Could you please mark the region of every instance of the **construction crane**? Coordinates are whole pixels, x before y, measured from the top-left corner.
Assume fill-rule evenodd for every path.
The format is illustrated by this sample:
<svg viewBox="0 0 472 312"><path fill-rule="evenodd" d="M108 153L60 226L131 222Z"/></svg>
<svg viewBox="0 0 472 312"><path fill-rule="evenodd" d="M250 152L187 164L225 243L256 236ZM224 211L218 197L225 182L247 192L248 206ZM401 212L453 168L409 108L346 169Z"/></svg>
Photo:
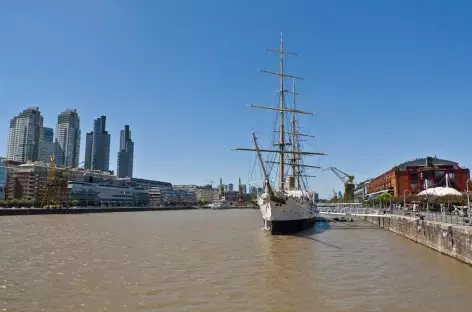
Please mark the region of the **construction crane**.
<svg viewBox="0 0 472 312"><path fill-rule="evenodd" d="M332 202L336 202L338 199L337 193L333 188L332 193L333 191L333 197L329 200Z"/></svg>
<svg viewBox="0 0 472 312"><path fill-rule="evenodd" d="M243 193L243 187L241 183L241 179L239 177L238 193L238 205L243 206L244 202Z"/></svg>
<svg viewBox="0 0 472 312"><path fill-rule="evenodd" d="M60 174L57 170L55 163L55 156L51 154L48 169L48 176L46 185L46 189L44 195L41 205L41 207L46 208L59 208L62 206L62 202L65 201L65 191L67 188L67 183Z"/></svg>
<svg viewBox="0 0 472 312"><path fill-rule="evenodd" d="M43 199L41 203L41 207L46 208L61 208L64 204L68 202L67 194L68 180L65 174L66 172L75 167L58 168L55 163L55 159L54 155L51 155L48 167L48 176L45 190Z"/></svg>
<svg viewBox="0 0 472 312"><path fill-rule="evenodd" d="M330 170L331 171L341 180L344 185L344 191L343 200L346 202L350 202L354 200L354 191L355 187L354 180L354 175L350 175L339 169L335 167L331 166L323 170L324 171Z"/></svg>
<svg viewBox="0 0 472 312"><path fill-rule="evenodd" d="M210 184L211 188L213 188L213 185L214 181L210 181L212 180L208 181Z"/></svg>

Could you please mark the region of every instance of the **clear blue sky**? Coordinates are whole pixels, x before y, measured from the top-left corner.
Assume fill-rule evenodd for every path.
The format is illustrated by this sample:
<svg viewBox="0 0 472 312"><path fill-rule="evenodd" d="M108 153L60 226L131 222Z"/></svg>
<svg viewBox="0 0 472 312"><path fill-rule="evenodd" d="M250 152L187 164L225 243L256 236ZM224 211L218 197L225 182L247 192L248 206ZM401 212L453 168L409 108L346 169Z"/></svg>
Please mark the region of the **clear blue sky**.
<svg viewBox="0 0 472 312"><path fill-rule="evenodd" d="M231 147L251 144L251 131L256 130L262 138L270 133L274 116L245 106L251 104L275 105L276 78L256 72L259 68L277 70L277 56L264 52L263 48L277 48L280 32L284 33L286 48L302 55L287 60L288 71L306 78L297 88L306 95L299 99L299 108L316 112L316 117L303 117L304 130L318 137L309 143L330 156L313 159L312 163L324 166L334 165L362 179L374 176L405 160L435 154L472 168L469 124L472 110L472 3L468 1L403 0L387 1L342 1L216 0L126 1L122 0L42 1L0 1L0 154L5 154L9 119L28 106L39 106L45 118L45 126L55 127L57 114L65 108L77 108L81 119L82 137L81 160L84 155L85 133L91 129L93 119L103 114L108 117L108 129L112 136L111 165L115 168L120 129L125 123L130 125L135 143L135 176L179 183L203 184L222 176L225 183L236 183L239 175L245 183L248 178L250 157L249 153L229 151ZM330 196L332 188L339 190L343 185L329 172L314 172L318 177L310 183L323 196Z"/></svg>

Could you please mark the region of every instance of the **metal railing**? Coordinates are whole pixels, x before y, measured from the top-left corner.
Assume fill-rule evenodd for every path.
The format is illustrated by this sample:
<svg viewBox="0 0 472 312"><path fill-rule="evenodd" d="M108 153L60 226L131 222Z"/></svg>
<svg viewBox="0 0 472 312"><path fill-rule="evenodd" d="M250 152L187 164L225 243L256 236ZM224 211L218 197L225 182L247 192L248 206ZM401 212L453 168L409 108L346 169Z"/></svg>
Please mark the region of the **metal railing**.
<svg viewBox="0 0 472 312"><path fill-rule="evenodd" d="M472 218L470 218L467 214L463 214L455 212L440 212L426 211L422 211L400 210L394 209L391 211L386 213L394 215L410 216L415 217L423 217L424 220L441 222L445 223L463 225L470 225L469 222Z"/></svg>

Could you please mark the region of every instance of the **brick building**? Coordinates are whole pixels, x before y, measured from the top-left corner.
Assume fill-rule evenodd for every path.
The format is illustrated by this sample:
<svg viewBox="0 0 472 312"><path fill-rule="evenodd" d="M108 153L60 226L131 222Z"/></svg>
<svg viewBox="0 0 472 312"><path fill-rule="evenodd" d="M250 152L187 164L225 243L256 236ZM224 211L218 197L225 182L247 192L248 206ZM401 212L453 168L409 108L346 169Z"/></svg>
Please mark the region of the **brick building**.
<svg viewBox="0 0 472 312"><path fill-rule="evenodd" d="M453 161L441 159L434 157L425 157L403 163L395 167L370 181L367 185L367 196L373 197L379 194L387 192L395 196L411 195L417 194L427 188L442 186L446 186L446 174L449 178L450 186L461 192L465 192L467 181L470 177L469 169L460 167L458 163Z"/></svg>
<svg viewBox="0 0 472 312"><path fill-rule="evenodd" d="M6 199L12 199L41 200L41 198L44 193L48 171L46 165L37 163L28 163L9 167L9 172L6 191Z"/></svg>

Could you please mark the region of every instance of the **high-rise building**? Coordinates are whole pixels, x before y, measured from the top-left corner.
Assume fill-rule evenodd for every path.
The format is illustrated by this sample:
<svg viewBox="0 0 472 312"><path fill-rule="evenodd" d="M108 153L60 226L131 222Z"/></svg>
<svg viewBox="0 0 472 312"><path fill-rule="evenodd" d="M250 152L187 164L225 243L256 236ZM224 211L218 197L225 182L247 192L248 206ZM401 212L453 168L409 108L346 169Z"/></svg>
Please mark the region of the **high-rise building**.
<svg viewBox="0 0 472 312"><path fill-rule="evenodd" d="M129 128L129 125L125 125L124 129L120 130L120 149L118 153L117 160L117 176L121 178L130 177L130 179L133 175L133 169L134 147L134 143L131 138L131 132Z"/></svg>
<svg viewBox="0 0 472 312"><path fill-rule="evenodd" d="M243 194L247 194L247 185L245 184L243 184L242 187Z"/></svg>
<svg viewBox="0 0 472 312"><path fill-rule="evenodd" d="M59 114L56 127L55 142L55 164L70 167L75 167L79 165L80 143L80 137L81 133L80 128L80 119L75 109L68 109Z"/></svg>
<svg viewBox="0 0 472 312"><path fill-rule="evenodd" d="M23 162L30 161L38 161L40 157L40 138L43 125L43 117L42 117L38 107L31 107L26 109L17 116L11 119L8 135L7 158L11 160Z"/></svg>
<svg viewBox="0 0 472 312"><path fill-rule="evenodd" d="M54 132L53 128L43 127L40 134L40 153L39 160L43 162L49 162L51 155L55 155L54 146Z"/></svg>
<svg viewBox="0 0 472 312"><path fill-rule="evenodd" d="M109 171L110 140L110 135L106 129L106 116L102 116L94 120L93 131L86 134L86 145L84 167L87 169Z"/></svg>
<svg viewBox="0 0 472 312"><path fill-rule="evenodd" d="M234 190L234 186L231 182L229 185L228 183L228 190L229 192L233 192Z"/></svg>
<svg viewBox="0 0 472 312"><path fill-rule="evenodd" d="M93 134L93 130L92 132L86 133L86 142L85 151L84 168L89 169L93 168L92 167L91 160L92 162L92 150Z"/></svg>
<svg viewBox="0 0 472 312"><path fill-rule="evenodd" d="M4 158L2 157L0 157L0 200L6 200L5 191L7 181L7 177L8 171L6 167L3 163L4 162Z"/></svg>

